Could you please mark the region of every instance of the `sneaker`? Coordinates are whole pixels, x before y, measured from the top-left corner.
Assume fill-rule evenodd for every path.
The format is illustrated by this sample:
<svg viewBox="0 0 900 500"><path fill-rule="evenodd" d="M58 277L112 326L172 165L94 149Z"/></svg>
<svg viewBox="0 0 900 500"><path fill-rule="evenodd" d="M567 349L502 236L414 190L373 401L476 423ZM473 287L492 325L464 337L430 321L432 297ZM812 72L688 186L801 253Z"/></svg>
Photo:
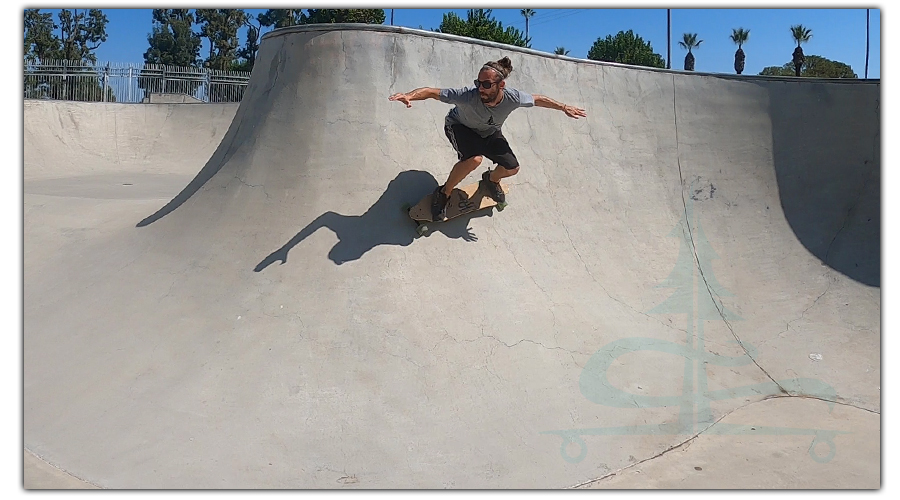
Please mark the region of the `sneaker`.
<svg viewBox="0 0 900 500"><path fill-rule="evenodd" d="M433 195L432 205L431 208L433 221L442 221L446 219L446 211L449 199L443 192L443 186L438 186Z"/></svg>
<svg viewBox="0 0 900 500"><path fill-rule="evenodd" d="M490 180L490 171L486 171L482 177L482 184L486 189L490 197L498 203L502 203L505 202L505 194L498 183L494 183L494 182Z"/></svg>

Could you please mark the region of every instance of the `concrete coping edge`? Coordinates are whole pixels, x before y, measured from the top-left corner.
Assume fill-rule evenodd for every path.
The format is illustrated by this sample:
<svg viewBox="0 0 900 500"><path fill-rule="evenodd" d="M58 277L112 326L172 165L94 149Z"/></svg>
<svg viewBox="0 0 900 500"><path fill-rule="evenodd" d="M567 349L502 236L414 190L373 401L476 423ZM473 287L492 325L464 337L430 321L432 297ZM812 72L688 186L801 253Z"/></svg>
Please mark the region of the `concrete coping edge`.
<svg viewBox="0 0 900 500"><path fill-rule="evenodd" d="M366 31L412 35L476 45L535 56L579 63L686 76L697 76L746 81L758 80L804 83L831 83L859 85L864 84L880 85L880 79L846 78L818 78L783 76L753 75L739 75L735 74L688 71L632 65L565 56L496 42L431 31L399 26L359 23L329 23L302 25L274 29L261 37L260 43L272 38L298 33L336 31Z"/></svg>

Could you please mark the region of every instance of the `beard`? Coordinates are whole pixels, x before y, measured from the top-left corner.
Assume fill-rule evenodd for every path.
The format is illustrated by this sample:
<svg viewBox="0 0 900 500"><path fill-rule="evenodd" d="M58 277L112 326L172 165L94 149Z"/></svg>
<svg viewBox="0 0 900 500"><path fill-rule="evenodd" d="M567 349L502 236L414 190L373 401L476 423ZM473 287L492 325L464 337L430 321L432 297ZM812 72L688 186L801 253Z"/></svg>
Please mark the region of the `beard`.
<svg viewBox="0 0 900 500"><path fill-rule="evenodd" d="M482 101L482 102L487 103L495 101L499 94L499 89L492 92L484 93L480 93L480 97Z"/></svg>

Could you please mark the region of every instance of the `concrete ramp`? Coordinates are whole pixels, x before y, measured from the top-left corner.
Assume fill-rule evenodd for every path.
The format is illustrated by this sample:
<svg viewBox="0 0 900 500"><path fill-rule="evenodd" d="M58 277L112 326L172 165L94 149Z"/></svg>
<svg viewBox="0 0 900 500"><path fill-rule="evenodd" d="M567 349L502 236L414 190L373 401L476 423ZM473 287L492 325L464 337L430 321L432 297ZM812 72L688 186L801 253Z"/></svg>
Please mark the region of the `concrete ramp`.
<svg viewBox="0 0 900 500"><path fill-rule="evenodd" d="M26 100L24 104L24 146L26 165L24 176L26 192L36 194L114 199L169 198L188 182L216 151L238 108L238 103L200 105L162 104L93 103Z"/></svg>
<svg viewBox="0 0 900 500"><path fill-rule="evenodd" d="M278 30L264 37L246 95L215 151L168 198L80 196L76 178L55 196L25 188L24 443L28 452L92 485L104 488L668 488L878 488L880 484L880 83L822 81L688 74L577 60L427 32L380 26L330 25ZM402 211L444 181L456 158L441 129L448 106L421 100L408 109L387 96L425 86L458 87L469 84L484 62L505 56L514 62L508 85L585 108L589 117L576 121L557 111L536 108L514 111L504 130L521 162L504 212L485 211L438 225L429 237L416 238L415 225ZM39 142L25 142L25 179L56 155ZM148 150L145 169L161 170L167 159ZM136 136L131 147L138 152L155 138ZM186 108L206 120L201 105Z"/></svg>
<svg viewBox="0 0 900 500"><path fill-rule="evenodd" d="M26 158L25 180L66 177L102 173L190 174L195 175L219 145L240 104L233 103L192 106L173 104L90 103L58 101L24 100L24 147Z"/></svg>

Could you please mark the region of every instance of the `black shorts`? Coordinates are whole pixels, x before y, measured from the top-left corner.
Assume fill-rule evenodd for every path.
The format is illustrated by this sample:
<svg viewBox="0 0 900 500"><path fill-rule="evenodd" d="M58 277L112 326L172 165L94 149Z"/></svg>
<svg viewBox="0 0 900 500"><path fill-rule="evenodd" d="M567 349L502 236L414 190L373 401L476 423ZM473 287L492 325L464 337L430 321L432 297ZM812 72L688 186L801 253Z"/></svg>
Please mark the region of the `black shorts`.
<svg viewBox="0 0 900 500"><path fill-rule="evenodd" d="M496 132L485 139L469 128L459 124L445 125L445 133L452 146L458 155L458 159L462 160L478 156L487 157L495 163L507 169L514 169L519 167L519 162L501 131Z"/></svg>

